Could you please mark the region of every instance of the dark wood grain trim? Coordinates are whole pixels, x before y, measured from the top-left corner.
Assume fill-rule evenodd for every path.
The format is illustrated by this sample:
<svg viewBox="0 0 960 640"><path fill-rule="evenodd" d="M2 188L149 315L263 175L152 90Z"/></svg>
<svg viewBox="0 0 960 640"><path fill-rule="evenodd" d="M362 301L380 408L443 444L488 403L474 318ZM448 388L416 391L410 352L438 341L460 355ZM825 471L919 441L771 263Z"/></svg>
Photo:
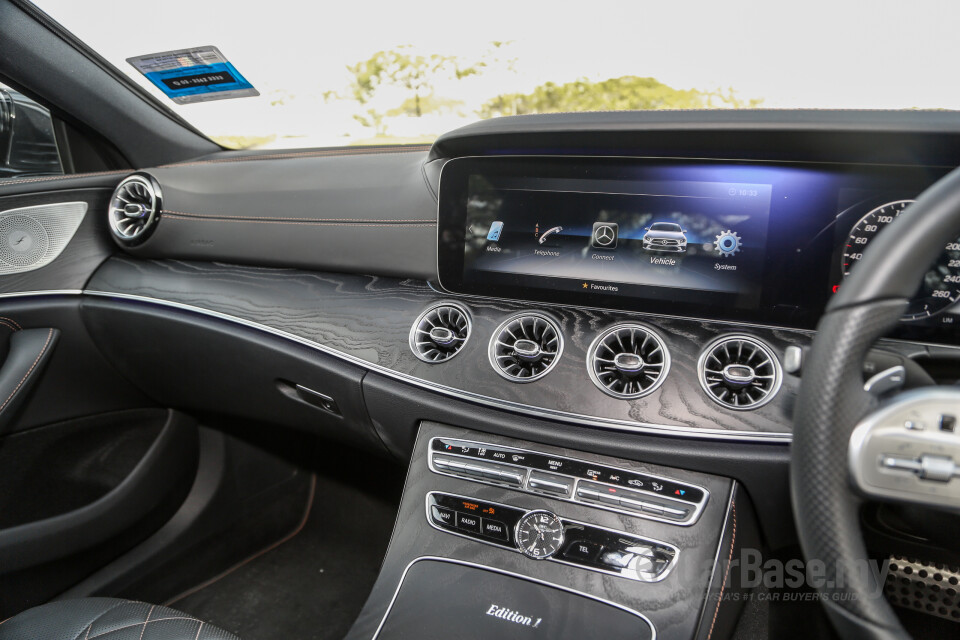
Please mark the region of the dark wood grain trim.
<svg viewBox="0 0 960 640"><path fill-rule="evenodd" d="M86 289L85 295L149 303L188 311L232 322L290 340L387 376L445 395L495 408L513 411L536 417L610 429L682 437L748 441L789 443L793 436L788 433L727 430L614 420L533 406L471 392L428 381L387 368L289 332L243 318L191 305L152 297Z"/></svg>

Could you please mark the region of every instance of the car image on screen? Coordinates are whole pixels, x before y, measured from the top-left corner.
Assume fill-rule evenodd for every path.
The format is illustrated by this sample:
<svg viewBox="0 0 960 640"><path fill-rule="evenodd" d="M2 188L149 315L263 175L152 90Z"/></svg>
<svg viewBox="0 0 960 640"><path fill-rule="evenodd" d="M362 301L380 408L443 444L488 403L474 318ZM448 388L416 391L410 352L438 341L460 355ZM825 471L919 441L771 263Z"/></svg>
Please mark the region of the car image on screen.
<svg viewBox="0 0 960 640"><path fill-rule="evenodd" d="M658 252L683 253L687 251L687 243L686 232L679 224L673 223L657 222L646 228L642 241L642 248L647 251Z"/></svg>

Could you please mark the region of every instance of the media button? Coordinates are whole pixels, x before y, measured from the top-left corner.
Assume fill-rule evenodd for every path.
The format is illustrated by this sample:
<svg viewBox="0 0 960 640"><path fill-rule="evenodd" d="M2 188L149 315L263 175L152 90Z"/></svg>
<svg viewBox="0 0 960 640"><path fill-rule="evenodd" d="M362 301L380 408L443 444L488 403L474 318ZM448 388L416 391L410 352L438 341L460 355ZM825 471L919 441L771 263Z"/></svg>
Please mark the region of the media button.
<svg viewBox="0 0 960 640"><path fill-rule="evenodd" d="M482 521L482 531L483 535L505 541L509 541L509 533L505 524L496 520L484 519Z"/></svg>

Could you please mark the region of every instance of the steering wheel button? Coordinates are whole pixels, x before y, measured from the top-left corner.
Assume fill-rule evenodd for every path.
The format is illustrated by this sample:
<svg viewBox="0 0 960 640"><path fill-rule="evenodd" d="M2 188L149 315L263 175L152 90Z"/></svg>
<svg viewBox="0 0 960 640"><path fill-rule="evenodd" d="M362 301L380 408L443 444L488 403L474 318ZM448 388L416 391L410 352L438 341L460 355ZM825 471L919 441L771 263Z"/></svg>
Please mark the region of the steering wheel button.
<svg viewBox="0 0 960 640"><path fill-rule="evenodd" d="M939 421L939 427L941 431L954 432L957 424L957 420L956 416L952 415L947 415L945 414L940 416Z"/></svg>

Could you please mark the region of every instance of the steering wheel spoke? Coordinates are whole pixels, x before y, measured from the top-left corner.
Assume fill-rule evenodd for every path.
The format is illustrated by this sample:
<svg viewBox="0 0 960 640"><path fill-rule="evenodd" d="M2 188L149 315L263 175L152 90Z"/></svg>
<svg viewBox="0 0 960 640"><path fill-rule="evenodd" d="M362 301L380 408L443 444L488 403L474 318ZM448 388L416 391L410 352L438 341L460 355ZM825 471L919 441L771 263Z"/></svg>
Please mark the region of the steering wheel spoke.
<svg viewBox="0 0 960 640"><path fill-rule="evenodd" d="M859 492L871 499L909 503L960 512L960 425L960 389L941 387L929 387L900 394L864 418L854 430L851 436L848 451L850 477Z"/></svg>

